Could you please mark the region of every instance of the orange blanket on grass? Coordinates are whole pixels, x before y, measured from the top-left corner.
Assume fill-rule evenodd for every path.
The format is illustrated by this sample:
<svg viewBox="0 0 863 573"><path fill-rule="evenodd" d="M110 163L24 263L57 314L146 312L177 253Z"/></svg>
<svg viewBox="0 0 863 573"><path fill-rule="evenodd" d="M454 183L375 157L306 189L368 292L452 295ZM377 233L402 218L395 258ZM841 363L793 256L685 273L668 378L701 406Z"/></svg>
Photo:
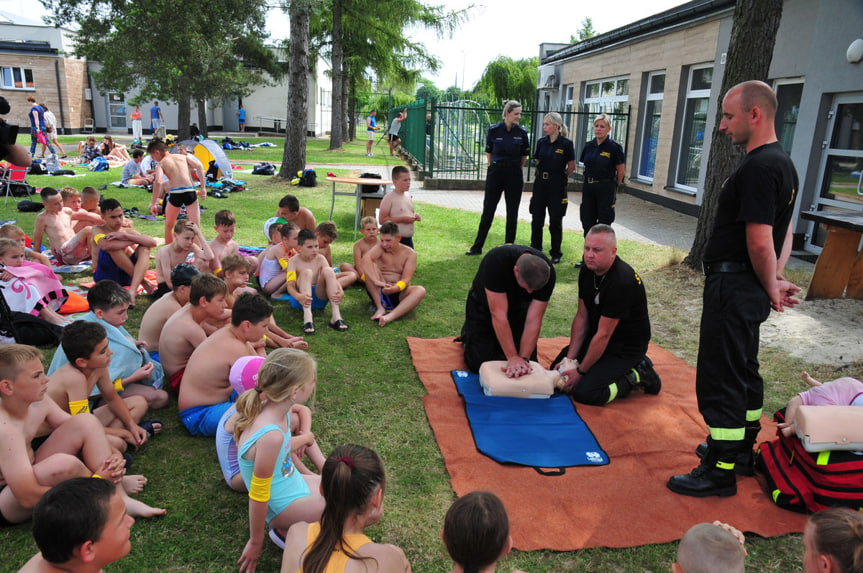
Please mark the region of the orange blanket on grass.
<svg viewBox="0 0 863 573"><path fill-rule="evenodd" d="M525 551L543 549L565 551L597 546L628 547L679 540L694 523L722 520L744 531L767 537L802 531L807 516L777 508L762 490L755 478L738 478L738 495L728 498L692 498L671 493L664 484L671 475L689 472L697 463L693 449L708 433L697 408L694 387L695 369L653 343L648 353L663 381L662 393L653 397L637 392L604 408L577 404L577 410L610 458L608 466L566 468L564 476L546 477L527 467L499 464L477 451L462 403L449 371L464 368L461 345L448 338L430 340L408 337L413 363L428 393L422 401L446 464L454 491L460 496L475 490L489 490L501 497L508 511L515 548ZM569 339L540 339L539 362L547 366ZM763 416L760 442L775 438L775 423ZM531 446L513 443L513 448Z"/></svg>

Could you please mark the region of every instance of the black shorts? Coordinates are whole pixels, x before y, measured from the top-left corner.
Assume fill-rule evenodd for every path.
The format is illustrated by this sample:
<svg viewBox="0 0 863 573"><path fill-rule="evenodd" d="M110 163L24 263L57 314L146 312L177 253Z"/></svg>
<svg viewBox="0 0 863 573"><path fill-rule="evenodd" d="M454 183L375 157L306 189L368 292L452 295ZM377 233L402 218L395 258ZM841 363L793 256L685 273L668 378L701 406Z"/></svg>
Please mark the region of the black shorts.
<svg viewBox="0 0 863 573"><path fill-rule="evenodd" d="M388 141L392 142L397 141L400 139L398 135L394 134L388 134Z"/></svg>
<svg viewBox="0 0 863 573"><path fill-rule="evenodd" d="M179 208L185 206L194 204L197 200L197 193L194 191L188 191L179 193L175 192L168 194L168 200L171 205Z"/></svg>

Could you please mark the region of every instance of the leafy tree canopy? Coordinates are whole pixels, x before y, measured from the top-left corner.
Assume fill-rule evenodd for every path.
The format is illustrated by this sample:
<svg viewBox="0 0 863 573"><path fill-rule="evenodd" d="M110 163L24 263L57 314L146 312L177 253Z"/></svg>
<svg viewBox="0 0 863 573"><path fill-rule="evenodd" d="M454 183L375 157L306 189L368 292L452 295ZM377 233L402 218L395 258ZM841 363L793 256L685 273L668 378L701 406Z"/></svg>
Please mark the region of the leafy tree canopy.
<svg viewBox="0 0 863 573"><path fill-rule="evenodd" d="M585 17L582 21L581 26L575 35L570 35L570 43L577 43L591 38L597 35L597 31L595 29L591 17Z"/></svg>
<svg viewBox="0 0 863 573"><path fill-rule="evenodd" d="M531 107L535 97L538 73L538 57L515 60L506 56L501 56L489 63L473 91L476 95L485 97L497 103L512 99L518 100L524 105Z"/></svg>

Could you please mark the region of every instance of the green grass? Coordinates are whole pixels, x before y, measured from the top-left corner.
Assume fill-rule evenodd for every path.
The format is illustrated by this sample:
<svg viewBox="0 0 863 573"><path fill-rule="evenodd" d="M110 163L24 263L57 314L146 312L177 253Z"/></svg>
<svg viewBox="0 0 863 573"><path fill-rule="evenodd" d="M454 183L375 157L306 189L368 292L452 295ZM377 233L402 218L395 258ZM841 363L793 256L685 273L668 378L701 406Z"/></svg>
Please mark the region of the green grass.
<svg viewBox="0 0 863 573"><path fill-rule="evenodd" d="M405 336L432 338L457 335L463 319L464 299L479 260L461 255L472 240L478 220L477 214L421 204L417 206L424 218L417 228L416 244L420 262L415 281L428 289L428 296L416 311L383 329L369 320L368 298L360 289L348 289L342 312L351 329L343 334L322 327L310 341L310 351L319 361L318 393L313 404L315 433L324 452L347 441L366 445L381 453L387 472L386 511L382 523L370 530L372 539L402 546L417 573L446 571L450 565L439 536L444 514L454 498L441 455L420 402L425 393L410 360ZM212 439L190 438L179 422L175 403L164 410L150 414L163 420L166 430L136 456L134 472L146 475L150 481L141 499L169 510L165 518L138 521L134 527L131 554L108 571L232 571L248 536L247 497L230 491L221 479ZM621 240L619 255L634 266L646 281L656 342L694 365L702 278L677 264L682 254L671 249ZM568 552L515 552L503 561L501 572L517 568L532 572L585 571L645 572L670 570L677 544L665 544L623 549L598 548ZM323 221L330 209L330 186L323 182L315 189L293 187L275 178L249 176L249 189L224 200L208 199L203 219L205 233L210 237L214 210L229 207L238 217L237 239L242 245L263 243L262 222L273 214L279 197L291 191ZM751 571L800 571L802 548L799 534L768 539L750 536L748 566ZM779 408L798 388L794 381L803 363L777 350L764 350L761 357L767 392L765 411ZM577 272L569 265L561 265L556 289L544 320L542 336L567 336L576 300ZM6 570L24 563L36 550L27 525L0 529L0 544L6 548ZM334 216L343 236L332 245L336 262L350 259L353 200L339 196ZM103 194L118 198L125 207L145 208L150 196L140 189L109 189ZM100 184L115 178L114 171L75 179L30 177L35 184ZM275 316L279 324L293 334L300 331L301 315L278 302ZM25 230L32 233L34 214L18 214L11 204L0 208L0 219L17 219ZM278 571L280 555L272 544L266 541L259 571ZM577 260L582 243L581 234L567 233L564 240L564 260ZM147 303L144 296L126 326L135 333ZM139 231L161 236L163 223L136 221ZM503 224L497 221L487 244L503 242ZM519 225L518 242L529 242L529 224ZM812 368L813 376L830 378L824 368ZM649 523L632 522L632 527L650 527Z"/></svg>

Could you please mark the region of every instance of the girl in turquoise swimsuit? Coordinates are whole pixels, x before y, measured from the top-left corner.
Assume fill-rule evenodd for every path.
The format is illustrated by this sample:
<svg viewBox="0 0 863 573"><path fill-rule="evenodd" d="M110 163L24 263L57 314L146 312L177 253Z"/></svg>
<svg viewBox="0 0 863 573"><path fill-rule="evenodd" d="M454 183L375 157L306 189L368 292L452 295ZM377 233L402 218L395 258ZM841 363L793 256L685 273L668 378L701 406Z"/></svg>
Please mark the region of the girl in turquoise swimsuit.
<svg viewBox="0 0 863 573"><path fill-rule="evenodd" d="M286 530L295 522L316 522L324 510L324 500L320 493L320 476L301 474L293 463L291 451L313 444L315 438L311 432L295 438L297 443L292 443L290 428L290 411L293 405L306 402L313 393L316 385L316 362L308 353L295 349L281 348L272 352L262 364L255 387L243 393L236 402L237 417L234 433L238 448L238 459L241 473L249 492L250 537L239 560L240 572L255 571L268 524L282 539Z"/></svg>

